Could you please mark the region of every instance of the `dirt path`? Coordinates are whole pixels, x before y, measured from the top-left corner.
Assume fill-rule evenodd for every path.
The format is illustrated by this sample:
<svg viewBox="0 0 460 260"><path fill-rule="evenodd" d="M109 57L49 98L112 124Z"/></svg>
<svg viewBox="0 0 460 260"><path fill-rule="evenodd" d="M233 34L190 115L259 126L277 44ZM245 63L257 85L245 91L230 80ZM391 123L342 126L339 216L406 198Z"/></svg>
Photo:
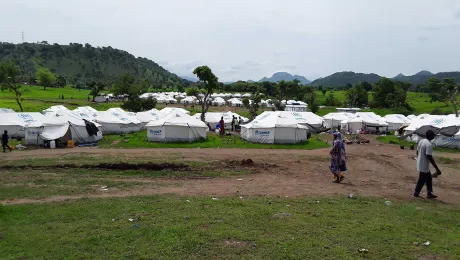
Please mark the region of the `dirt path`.
<svg viewBox="0 0 460 260"><path fill-rule="evenodd" d="M341 184L332 183L332 176L328 170L329 160L328 149L314 150L212 149L113 149L81 148L57 150L40 150L28 151L6 154L3 160L19 160L32 157L49 158L58 158L65 155L74 154L90 154L94 156L123 156L127 158L153 158L166 161L172 158L190 160L210 161L251 159L256 163L262 163L276 165L272 167L257 168L255 174L222 178L200 179L151 179L133 178L133 181L141 181L152 183L152 187L146 186L139 189L123 191L111 190L104 192L97 191L93 194L70 196L55 196L39 200L29 199L17 199L5 202L11 204L45 202L51 202L82 198L95 198L118 197L160 194L176 194L184 196L287 196L291 197L300 196L316 196L341 194L346 195L352 193L356 195L378 196L390 199L406 200L411 198L418 175L415 169L414 151L402 150L393 145L385 145L372 141L369 145L347 145L348 169L346 180ZM443 175L439 178L434 180L435 193L440 196L439 201L446 203L460 204L460 171L458 165L441 165ZM451 154L443 153L438 155L455 159L460 158L460 154ZM123 181L130 181L127 177Z"/></svg>

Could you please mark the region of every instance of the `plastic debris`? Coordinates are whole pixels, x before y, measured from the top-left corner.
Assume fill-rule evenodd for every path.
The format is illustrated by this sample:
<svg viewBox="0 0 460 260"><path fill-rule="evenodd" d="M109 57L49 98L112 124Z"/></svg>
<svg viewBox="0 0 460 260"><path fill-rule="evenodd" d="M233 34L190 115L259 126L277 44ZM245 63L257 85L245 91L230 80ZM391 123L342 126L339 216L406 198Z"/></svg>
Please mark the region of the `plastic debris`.
<svg viewBox="0 0 460 260"><path fill-rule="evenodd" d="M186 200L187 203L190 203L190 200Z"/></svg>
<svg viewBox="0 0 460 260"><path fill-rule="evenodd" d="M243 197L241 196L238 198L243 199Z"/></svg>
<svg viewBox="0 0 460 260"><path fill-rule="evenodd" d="M105 188L100 190L104 191L108 191L110 189L107 188Z"/></svg>
<svg viewBox="0 0 460 260"><path fill-rule="evenodd" d="M431 244L428 240L427 242L425 242L424 241L423 246L429 246Z"/></svg>
<svg viewBox="0 0 460 260"><path fill-rule="evenodd" d="M325 249L329 249L329 247L330 246L326 245L322 247Z"/></svg>
<svg viewBox="0 0 460 260"><path fill-rule="evenodd" d="M134 224L133 227L135 229L139 228L138 224Z"/></svg>
<svg viewBox="0 0 460 260"><path fill-rule="evenodd" d="M213 196L212 200L216 201L220 199L217 198L214 198Z"/></svg>
<svg viewBox="0 0 460 260"><path fill-rule="evenodd" d="M109 187L105 186L101 186L101 189L107 189Z"/></svg>
<svg viewBox="0 0 460 260"><path fill-rule="evenodd" d="M358 249L359 252L362 253L366 253L370 250L363 248L362 249Z"/></svg>
<svg viewBox="0 0 460 260"><path fill-rule="evenodd" d="M385 201L385 205L390 206L392 205L392 202L390 201Z"/></svg>
<svg viewBox="0 0 460 260"><path fill-rule="evenodd" d="M116 221L116 219L112 219L112 222Z"/></svg>
<svg viewBox="0 0 460 260"><path fill-rule="evenodd" d="M315 203L320 203L319 199L318 201L315 201Z"/></svg>
<svg viewBox="0 0 460 260"><path fill-rule="evenodd" d="M133 222L135 220L132 218L127 219L131 222Z"/></svg>
<svg viewBox="0 0 460 260"><path fill-rule="evenodd" d="M244 179L237 179L238 181L242 181Z"/></svg>
<svg viewBox="0 0 460 260"><path fill-rule="evenodd" d="M348 198L352 199L356 199L357 198L353 195L355 194L350 194L349 193Z"/></svg>

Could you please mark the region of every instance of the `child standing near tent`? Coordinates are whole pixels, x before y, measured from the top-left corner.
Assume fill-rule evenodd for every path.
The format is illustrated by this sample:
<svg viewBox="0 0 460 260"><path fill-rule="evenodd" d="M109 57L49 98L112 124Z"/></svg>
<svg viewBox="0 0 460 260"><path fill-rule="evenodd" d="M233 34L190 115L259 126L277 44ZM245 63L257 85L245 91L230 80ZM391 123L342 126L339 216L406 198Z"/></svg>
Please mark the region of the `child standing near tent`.
<svg viewBox="0 0 460 260"><path fill-rule="evenodd" d="M7 148L11 151L10 152L12 151L11 147L8 144L8 139L9 139L8 135L8 131L6 130L5 130L3 135L2 136L2 144L3 152L6 152L6 148Z"/></svg>
<svg viewBox="0 0 460 260"><path fill-rule="evenodd" d="M220 128L220 135L221 137L224 136L225 132L225 123L223 118L222 116L220 122L219 120Z"/></svg>

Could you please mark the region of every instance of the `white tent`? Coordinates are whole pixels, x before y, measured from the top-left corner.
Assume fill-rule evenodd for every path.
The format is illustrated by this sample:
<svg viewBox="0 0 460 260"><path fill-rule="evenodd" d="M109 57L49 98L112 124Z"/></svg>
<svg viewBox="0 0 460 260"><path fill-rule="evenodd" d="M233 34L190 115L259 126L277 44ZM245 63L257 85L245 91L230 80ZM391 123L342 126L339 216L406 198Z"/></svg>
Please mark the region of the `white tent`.
<svg viewBox="0 0 460 260"><path fill-rule="evenodd" d="M192 142L199 139L205 139L208 128L204 123L184 113L177 111L170 114L164 117L159 120L150 122L146 125L147 131L147 136L149 141L158 142Z"/></svg>
<svg viewBox="0 0 460 260"><path fill-rule="evenodd" d="M196 97L190 96L191 97L186 97L180 101L183 104L194 104L196 101Z"/></svg>
<svg viewBox="0 0 460 260"><path fill-rule="evenodd" d="M4 130L7 130L10 137L19 138L23 138L26 136L25 127L31 124L39 124L43 122L44 116L40 113L37 112L33 113L7 113L1 114L0 127L0 133L3 134Z"/></svg>
<svg viewBox="0 0 460 260"><path fill-rule="evenodd" d="M404 135L408 136L410 141L418 142L423 138L416 134L419 133L424 134L428 130L432 130L439 133L433 142L436 146L450 148L460 148L460 119L454 115L449 115L445 116L441 115L425 115L421 117L420 116L412 120L408 127L404 128Z"/></svg>
<svg viewBox="0 0 460 260"><path fill-rule="evenodd" d="M15 111L11 109L7 108L0 108L0 113L15 113Z"/></svg>
<svg viewBox="0 0 460 260"><path fill-rule="evenodd" d="M323 117L324 120L326 124L330 127L338 127L342 121L350 119L356 116L352 113L339 112L337 113L330 113L324 116Z"/></svg>
<svg viewBox="0 0 460 260"><path fill-rule="evenodd" d="M79 107L71 111L78 114L79 115L83 118L89 120L94 120L98 115L99 111L98 111L93 108L89 106L84 106L86 107Z"/></svg>
<svg viewBox="0 0 460 260"><path fill-rule="evenodd" d="M372 112L357 112L355 117L345 120L340 123L341 125L342 131L347 132L354 133L363 129L371 130L375 130L379 127L379 130L387 130L388 125L382 117Z"/></svg>
<svg viewBox="0 0 460 260"><path fill-rule="evenodd" d="M410 121L408 118L401 114L389 114L385 116L384 115L384 119L388 124L388 129L389 131L393 131L397 130L403 126L404 125L408 124Z"/></svg>
<svg viewBox="0 0 460 260"><path fill-rule="evenodd" d="M111 109L99 112L97 117L94 121L101 125L103 134L127 133L137 132L141 130L141 123L138 119L131 115L121 109Z"/></svg>
<svg viewBox="0 0 460 260"><path fill-rule="evenodd" d="M215 106L224 106L226 102L225 101L222 97L217 97L212 101L212 105Z"/></svg>
<svg viewBox="0 0 460 260"><path fill-rule="evenodd" d="M289 144L307 141L308 127L299 124L292 114L288 113L282 113L279 111L275 112L265 112L249 123L241 126L241 137L250 142L265 143L289 143Z"/></svg>
<svg viewBox="0 0 460 260"><path fill-rule="evenodd" d="M136 117L141 123L143 128L146 124L147 124L152 121L155 121L160 119L162 115L159 110L155 109L150 109L152 110L137 113Z"/></svg>
<svg viewBox="0 0 460 260"><path fill-rule="evenodd" d="M76 113L68 110L63 110L56 112L48 112L44 117L42 122L36 122L25 127L26 131L25 142L29 145L40 145L44 144L44 141L55 140L59 140L65 143L70 140L73 140L76 144L91 143L96 142L102 138L102 134L100 131L100 125L94 122L86 121ZM93 124L96 128L89 131L87 124Z"/></svg>
<svg viewBox="0 0 460 260"><path fill-rule="evenodd" d="M225 125L225 129L231 129L231 123L233 119L233 116L237 118L241 117L243 119L243 123L249 121L249 119L244 117L242 117L238 114L230 111L226 112L207 112L205 115L205 123L210 125L212 129L215 129L217 124L219 123L222 117L224 121ZM200 121L201 118L201 113L197 113L193 116Z"/></svg>
<svg viewBox="0 0 460 260"><path fill-rule="evenodd" d="M68 111L70 110L65 107L66 106L60 105L55 105L57 106L52 106L49 108L42 111L42 114L46 115L48 113L52 113L52 114L56 112L64 111Z"/></svg>
<svg viewBox="0 0 460 260"><path fill-rule="evenodd" d="M160 111L160 112L162 115L163 116L167 115L171 113L179 112L182 113L189 115L190 115L190 112L182 108L168 107L166 107L161 110Z"/></svg>

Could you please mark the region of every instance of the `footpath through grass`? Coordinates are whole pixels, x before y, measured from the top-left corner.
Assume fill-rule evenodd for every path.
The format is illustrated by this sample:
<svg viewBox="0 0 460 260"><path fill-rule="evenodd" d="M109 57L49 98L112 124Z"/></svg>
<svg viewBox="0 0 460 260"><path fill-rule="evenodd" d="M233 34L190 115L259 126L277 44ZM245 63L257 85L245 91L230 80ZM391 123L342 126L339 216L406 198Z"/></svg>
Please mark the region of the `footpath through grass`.
<svg viewBox="0 0 460 260"><path fill-rule="evenodd" d="M460 208L452 206L418 200L409 202L394 202L389 206L385 204L383 199L369 198L360 198L353 200L343 197L315 199L311 198L284 199L265 197L219 198L215 201L209 197L154 196L108 199L83 199L75 201L49 204L7 205L0 209L0 254L3 259L418 259L429 256L445 259L460 259ZM422 246L425 241L430 241L431 246ZM367 249L368 253L360 253L358 249Z"/></svg>
<svg viewBox="0 0 460 260"><path fill-rule="evenodd" d="M212 132L207 135L207 139L191 143L167 143L149 142L147 139L147 134L145 130L140 132L123 135L105 135L103 139L99 143L100 148L223 148L266 149L316 149L329 147L325 142L314 136L305 142L290 145L276 144L268 144L250 143L240 138L239 135L226 136L222 138Z"/></svg>

